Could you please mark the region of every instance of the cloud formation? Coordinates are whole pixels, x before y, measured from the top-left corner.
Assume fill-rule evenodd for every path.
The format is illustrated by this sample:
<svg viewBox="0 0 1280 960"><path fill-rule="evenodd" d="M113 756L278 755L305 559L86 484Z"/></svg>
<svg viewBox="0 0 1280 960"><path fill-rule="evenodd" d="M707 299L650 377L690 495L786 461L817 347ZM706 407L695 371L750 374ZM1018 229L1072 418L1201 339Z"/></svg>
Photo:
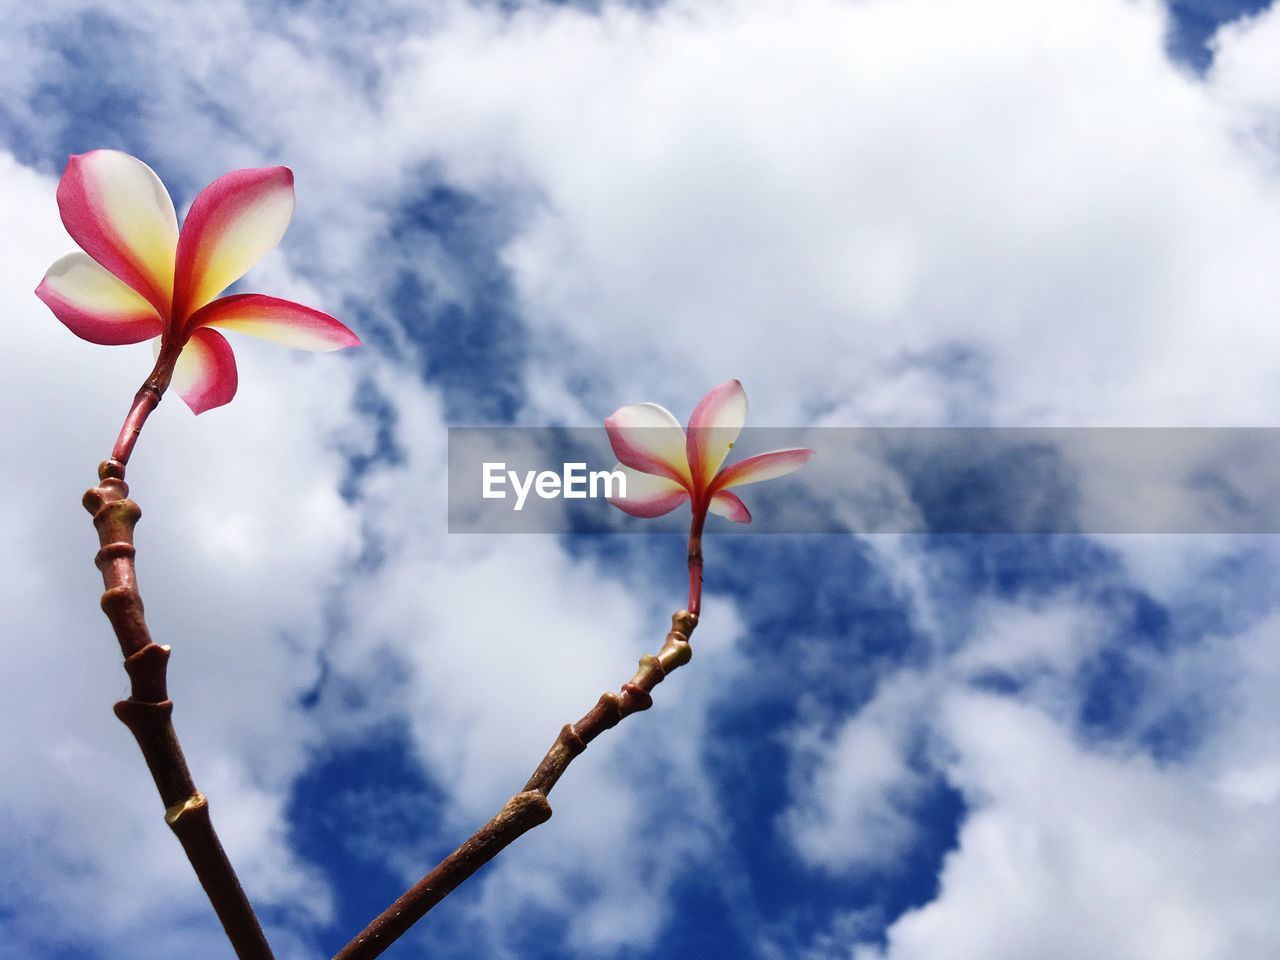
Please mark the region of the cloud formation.
<svg viewBox="0 0 1280 960"><path fill-rule="evenodd" d="M241 347L242 396L198 423L167 403L147 430L130 475L147 515L139 529L140 573L157 635L172 643L177 719L216 817L285 957L315 956L362 893L295 834L299 784L341 749L383 743L394 729L440 811L381 811L406 843L372 858L405 883L503 802L556 734L658 640L679 585L679 546L444 536L444 424L455 419L587 423L636 396L687 410L709 384L740 376L767 423L1267 425L1277 404L1278 10L1221 29L1204 77L1167 56L1168 13L1152 0L675 2L659 6L446 3L329 10L295 6L53 3L16 11L0 47L0 205L23 230L5 241L0 297L11 338L0 360L3 443L15 458L15 543L0 577L19 596L6 657L22 688L1 702L0 767L25 773L0 794L4 817L0 931L32 957L216 954L220 939L108 705L124 688L94 597L91 532L76 503L148 363L144 350L100 350L70 338L29 294L48 262L70 247L54 216L52 189L66 151L117 145L144 156L184 195L233 166L286 161L298 170L299 212L285 250L253 273L254 284L330 310L366 335L370 349L340 361ZM641 953L712 939L757 956L1266 958L1280 938L1256 891L1274 888L1276 804L1272 547L1247 539L1082 544L715 544L698 656L645 718L593 748L554 798L557 814L408 945L506 955ZM920 851L939 833L937 792L955 794L952 851ZM49 941L41 917L68 895L83 905ZM909 635L898 650L874 647L890 620ZM170 891L163 920L137 889Z"/></svg>

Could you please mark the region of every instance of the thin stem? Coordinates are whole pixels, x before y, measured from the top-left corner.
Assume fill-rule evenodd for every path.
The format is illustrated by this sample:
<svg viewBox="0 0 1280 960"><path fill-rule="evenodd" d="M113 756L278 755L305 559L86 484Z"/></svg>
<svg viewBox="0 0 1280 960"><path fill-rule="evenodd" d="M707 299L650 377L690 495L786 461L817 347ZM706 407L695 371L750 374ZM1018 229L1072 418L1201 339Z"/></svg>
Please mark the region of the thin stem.
<svg viewBox="0 0 1280 960"><path fill-rule="evenodd" d="M170 343L163 343L151 373L137 393L126 417L113 450L111 459L119 462L122 466L127 464L144 424L151 413L158 405L171 380L181 347L174 348Z"/></svg>
<svg viewBox="0 0 1280 960"><path fill-rule="evenodd" d="M158 645L151 638L136 577L134 528L141 515L140 507L128 497L124 462L131 452L145 420L158 403L173 366L163 367L163 353L156 372L138 393L114 449L124 457L114 457L98 466L99 485L86 492L83 502L99 534L100 548L95 561L103 576L104 588L101 604L114 629L131 683L131 697L114 705L115 715L129 728L139 746L165 808L165 821L179 840L239 960L272 960L272 953L257 918L212 825L207 799L195 786L172 720L173 704L167 692L167 666L171 648Z"/></svg>
<svg viewBox="0 0 1280 960"><path fill-rule="evenodd" d="M703 558L701 546L702 535L706 517L706 510L694 510L688 541L687 555L689 575L689 595L688 610L695 618L700 615L703 579Z"/></svg>
<svg viewBox="0 0 1280 960"><path fill-rule="evenodd" d="M140 433L148 417L160 402L161 397L159 393L145 384L138 392L122 427L112 453L112 459L123 465L127 464Z"/></svg>
<svg viewBox="0 0 1280 960"><path fill-rule="evenodd" d="M370 960L380 955L440 901L518 837L551 818L552 810L546 797L568 767L593 739L632 713L648 709L652 704L651 690L671 672L689 661L692 654L689 638L697 624L697 615L690 611L680 611L672 616L672 628L658 654L643 657L634 676L621 687L620 693L606 692L577 723L566 724L520 793L511 798L498 814L397 900L339 952L332 960Z"/></svg>

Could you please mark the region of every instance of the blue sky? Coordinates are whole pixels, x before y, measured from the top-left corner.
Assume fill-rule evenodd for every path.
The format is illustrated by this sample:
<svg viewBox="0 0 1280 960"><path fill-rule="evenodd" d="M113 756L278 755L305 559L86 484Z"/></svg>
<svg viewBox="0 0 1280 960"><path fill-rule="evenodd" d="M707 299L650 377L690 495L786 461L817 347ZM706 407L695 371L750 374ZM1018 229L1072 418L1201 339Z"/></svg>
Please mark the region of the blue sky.
<svg viewBox="0 0 1280 960"><path fill-rule="evenodd" d="M1274 253L1280 234L1280 13L1259 3L840 0L646 4L224 4L216 7L59 2L9 14L0 55L0 184L8 230L0 295L13 341L1 360L5 449L18 451L16 554L6 561L11 691L0 713L0 825L0 941L31 960L220 956L220 934L161 818L131 744L108 710L124 686L95 597L91 530L75 505L149 361L145 347L103 349L73 340L30 294L47 264L69 248L52 196L67 153L114 146L148 161L184 209L200 186L231 168L286 162L297 172L298 212L282 247L248 277L246 288L295 298L338 314L364 337L362 351L317 358L237 343L243 387L231 407L199 417L164 403L129 469L146 518L139 529L140 574L156 634L174 646L173 692L193 769L282 959L328 955L516 791L556 733L659 642L684 586L683 543L667 537L449 537L444 526L445 429L457 424L592 425L621 404L652 399L683 416L713 383L740 376L757 425L1269 426L1280 403ZM660 688L655 708L595 743L551 796L556 816L439 908L387 957L653 958L1262 960L1280 952L1269 892L1280 882L1276 547L1268 537L709 537L706 610L692 665Z"/></svg>

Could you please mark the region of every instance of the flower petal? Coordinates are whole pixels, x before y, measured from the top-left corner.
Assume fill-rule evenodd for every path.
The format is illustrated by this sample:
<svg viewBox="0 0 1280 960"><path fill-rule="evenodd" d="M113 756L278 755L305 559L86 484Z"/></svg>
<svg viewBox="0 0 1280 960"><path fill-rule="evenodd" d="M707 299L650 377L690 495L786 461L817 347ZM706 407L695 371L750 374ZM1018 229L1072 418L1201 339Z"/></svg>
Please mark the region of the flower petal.
<svg viewBox="0 0 1280 960"><path fill-rule="evenodd" d="M609 502L630 515L647 518L661 516L676 508L689 499L689 493L683 484L668 478L638 471L620 463L614 468L625 476L625 497L610 497Z"/></svg>
<svg viewBox="0 0 1280 960"><path fill-rule="evenodd" d="M178 241L173 316L183 320L213 300L221 292L242 276L279 242L288 227L294 208L293 173L288 167L279 166L234 171L216 179L196 197L186 218Z"/></svg>
<svg viewBox="0 0 1280 960"><path fill-rule="evenodd" d="M196 415L230 402L236 393L238 376L232 347L221 334L203 327L193 333L181 352L175 367L171 385Z"/></svg>
<svg viewBox="0 0 1280 960"><path fill-rule="evenodd" d="M192 316L190 322L192 327L220 327L275 341L300 349L314 351L331 351L361 344L359 338L348 328L332 316L294 302L258 294L241 294L217 299Z"/></svg>
<svg viewBox="0 0 1280 960"><path fill-rule="evenodd" d="M686 457L686 442L683 429L671 413L658 404L642 403L622 407L604 421L614 453L623 464L636 470L668 478L687 487L691 485L690 474Z"/></svg>
<svg viewBox="0 0 1280 960"><path fill-rule="evenodd" d="M716 490L756 483L784 476L793 472L806 464L815 452L811 449L803 448L787 448L763 453L743 460L727 467L718 474L714 485Z"/></svg>
<svg viewBox="0 0 1280 960"><path fill-rule="evenodd" d="M700 401L690 418L687 442L687 457L697 489L707 489L738 437L745 422L748 407L746 394L740 382L734 379L715 387Z"/></svg>
<svg viewBox="0 0 1280 960"><path fill-rule="evenodd" d="M719 491L713 495L709 503L709 511L737 523L747 524L751 522L751 514L743 502L735 495L726 491Z"/></svg>
<svg viewBox="0 0 1280 960"><path fill-rule="evenodd" d="M92 343L107 345L131 344L158 336L163 331L163 323L152 304L84 253L76 252L61 258L51 266L35 292L61 322L77 336Z"/></svg>
<svg viewBox="0 0 1280 960"><path fill-rule="evenodd" d="M93 259L148 300L162 316L167 316L173 292L175 252L178 241L177 219L171 198L157 175L143 161L117 150L97 150L70 158L57 190L57 200L63 223L75 242Z"/></svg>

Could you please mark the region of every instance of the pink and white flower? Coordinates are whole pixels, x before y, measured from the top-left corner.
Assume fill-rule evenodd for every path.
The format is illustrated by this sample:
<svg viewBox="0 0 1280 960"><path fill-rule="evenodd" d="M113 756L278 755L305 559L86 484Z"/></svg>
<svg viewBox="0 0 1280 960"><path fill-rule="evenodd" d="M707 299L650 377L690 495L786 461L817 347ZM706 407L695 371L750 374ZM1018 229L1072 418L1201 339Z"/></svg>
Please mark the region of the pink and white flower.
<svg viewBox="0 0 1280 960"><path fill-rule="evenodd" d="M689 500L695 517L710 512L740 523L750 523L750 511L730 489L781 477L801 468L815 452L808 448L792 448L769 451L724 467L724 462L744 426L748 407L746 393L737 379L716 386L697 405L685 430L667 409L651 402L621 407L604 422L620 470L626 477L626 498L611 498L610 502L628 514L640 517L660 517Z"/></svg>
<svg viewBox="0 0 1280 960"><path fill-rule="evenodd" d="M162 182L145 163L118 150L98 150L71 157L56 193L63 224L81 249L54 262L35 293L76 336L93 343L117 346L157 338L159 391L170 383L196 414L230 402L237 389L237 371L230 343L213 328L238 331L314 351L329 351L360 344L359 337L332 316L297 303L258 294L219 295L280 242L294 209L293 173L284 166L237 170L220 177L199 193L179 231L174 205Z"/></svg>

